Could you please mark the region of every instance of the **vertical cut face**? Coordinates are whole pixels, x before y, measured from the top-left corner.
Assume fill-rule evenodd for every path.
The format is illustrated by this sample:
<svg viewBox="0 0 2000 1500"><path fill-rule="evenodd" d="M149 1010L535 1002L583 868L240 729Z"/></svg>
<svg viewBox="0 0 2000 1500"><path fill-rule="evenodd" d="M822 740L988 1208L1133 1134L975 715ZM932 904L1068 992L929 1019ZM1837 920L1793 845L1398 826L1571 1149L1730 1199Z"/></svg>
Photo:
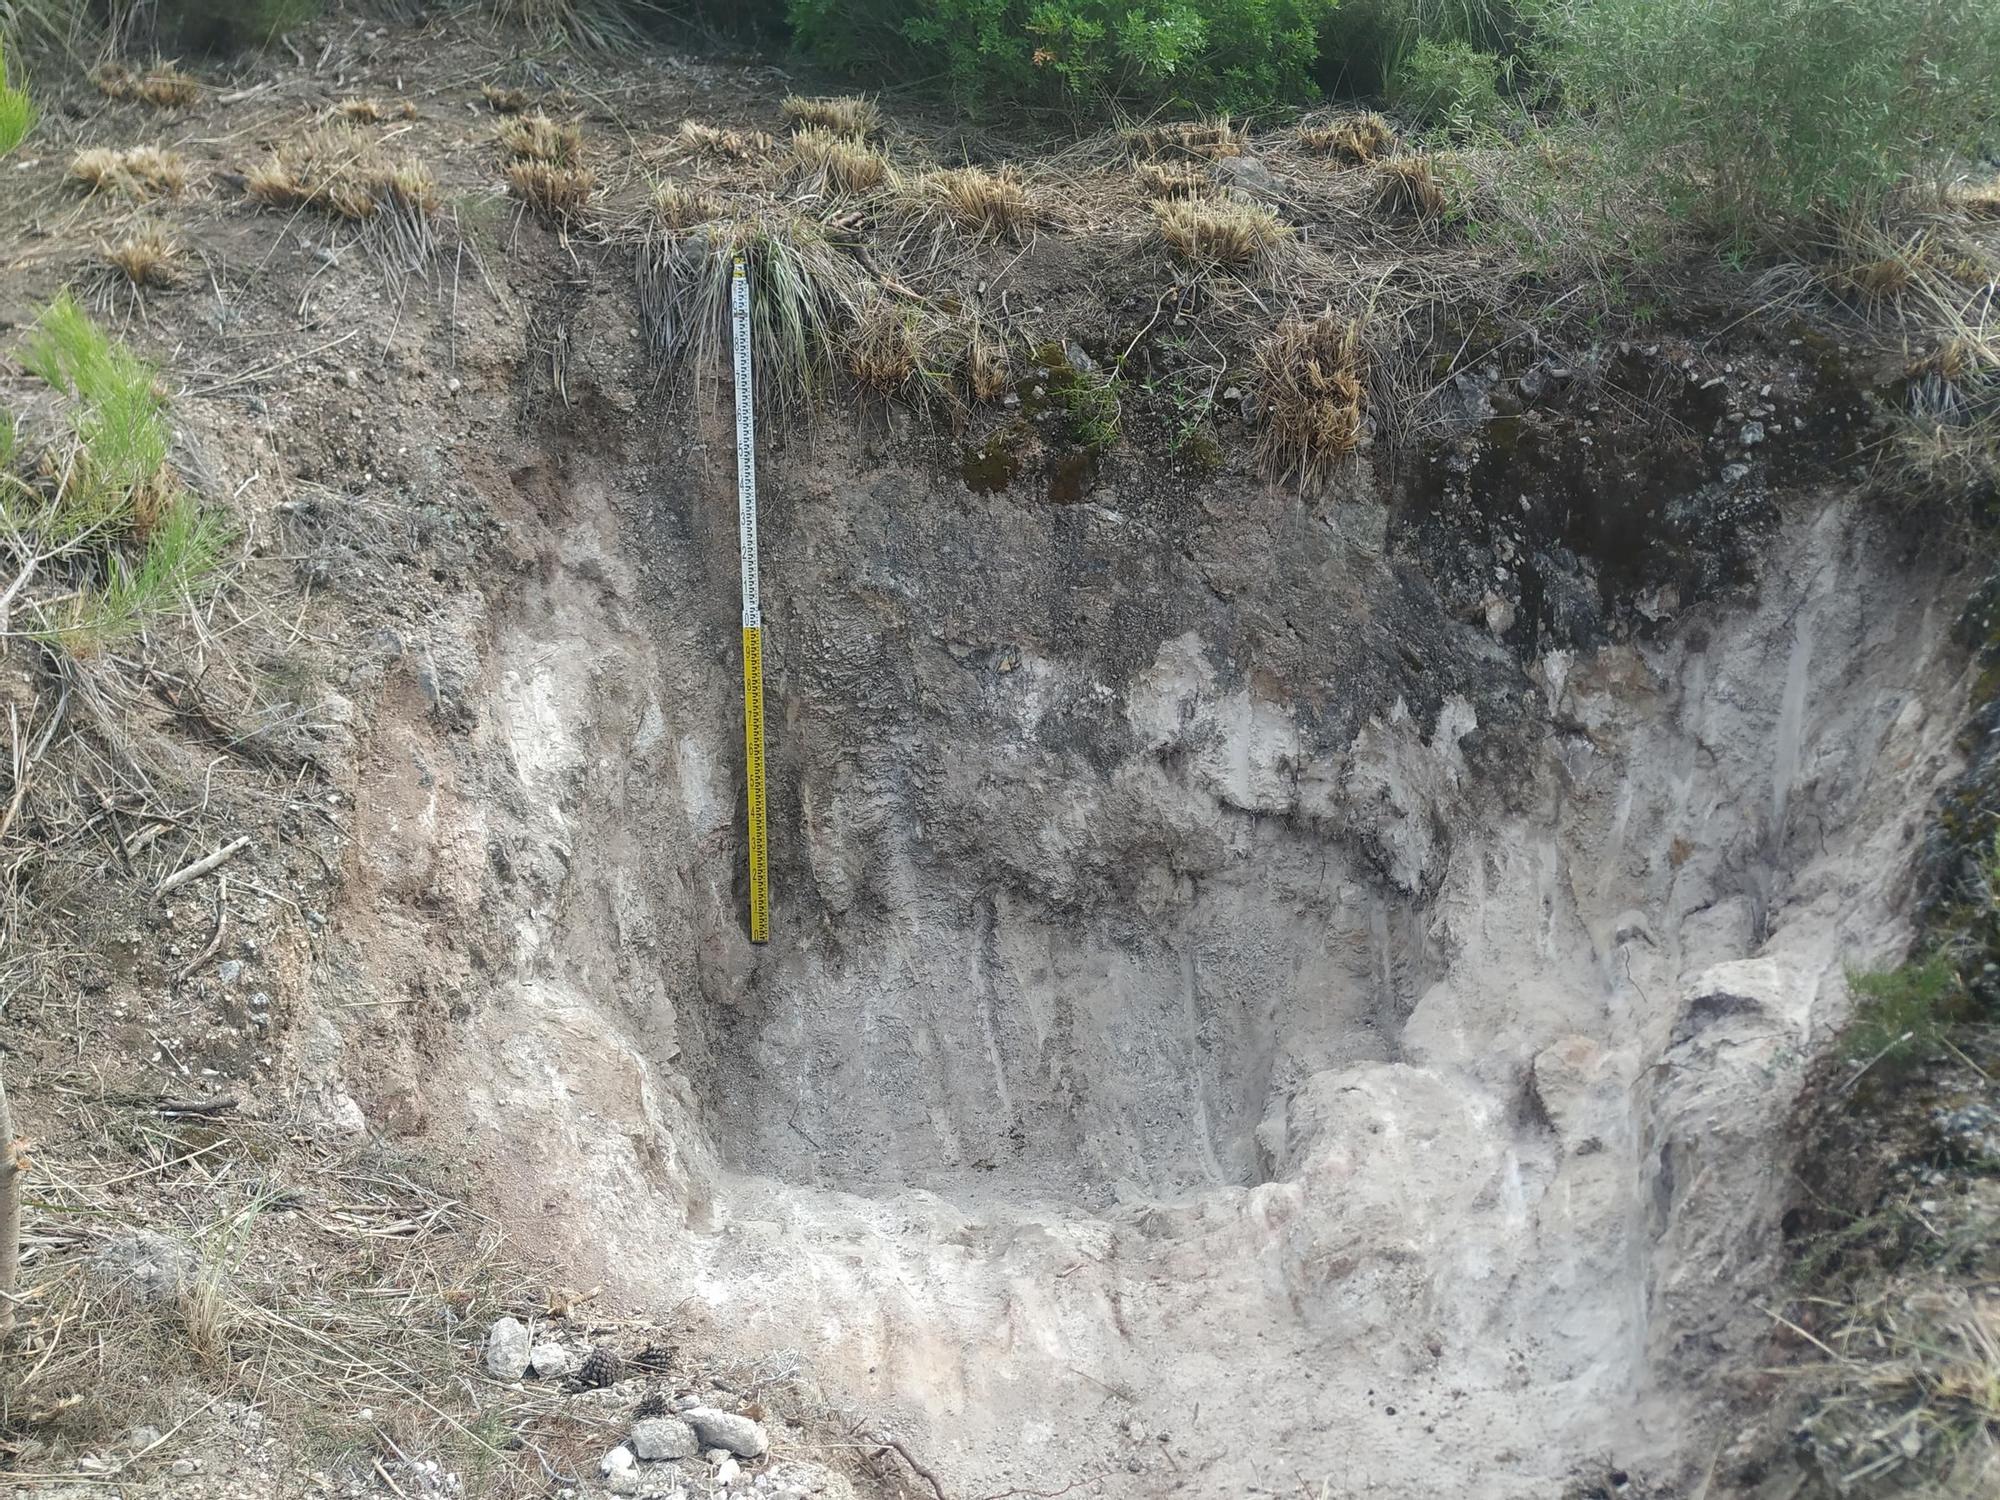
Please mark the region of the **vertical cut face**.
<svg viewBox="0 0 2000 1500"><path fill-rule="evenodd" d="M1263 1484L1266 1468L1398 1494L1546 1495L1603 1462L1671 1486L1705 1462L1715 1371L1762 1336L1750 1293L1771 1270L1783 1120L1849 958L1891 940L1908 820L1948 765L1949 725L1922 710L1952 672L1937 623L1888 580L1865 514L1835 502L1785 530L1756 592L1635 643L1523 661L1441 612L1354 507L1337 528L1281 495L1222 520L988 503L931 504L906 477L818 454L781 477L764 524L774 934L763 949L745 941L733 513L663 485L565 540L566 555L498 636L497 709L526 798L522 840L548 843L549 892L518 915L524 955L468 1057L467 1115L518 1140L542 1222L586 1224L606 1277L689 1310L735 1349L802 1354L840 1399L890 1413L952 1483L983 1494L1092 1450L1114 1454L1107 1494Z"/></svg>

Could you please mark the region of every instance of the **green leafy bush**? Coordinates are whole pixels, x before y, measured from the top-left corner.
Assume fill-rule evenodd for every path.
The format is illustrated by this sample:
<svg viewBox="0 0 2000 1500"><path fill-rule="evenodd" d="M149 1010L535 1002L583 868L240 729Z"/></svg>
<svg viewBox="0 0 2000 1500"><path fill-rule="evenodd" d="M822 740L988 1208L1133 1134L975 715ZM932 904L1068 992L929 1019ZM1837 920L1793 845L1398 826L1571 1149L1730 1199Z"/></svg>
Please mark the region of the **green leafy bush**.
<svg viewBox="0 0 2000 1500"><path fill-rule="evenodd" d="M320 0L159 0L156 19L161 32L179 46L214 52L225 52L266 45L285 32L314 18L321 10Z"/></svg>
<svg viewBox="0 0 2000 1500"><path fill-rule="evenodd" d="M168 461L171 437L154 367L104 332L66 292L45 309L20 350L23 366L67 397L69 435L49 448L27 476L13 471L20 442L9 419L0 446L0 514L9 543L36 559L40 577L55 583L57 598L45 607L43 635L78 651L130 633L153 614L171 607L214 575L229 537L224 521L184 489ZM41 613L43 607L31 596L25 604Z"/></svg>
<svg viewBox="0 0 2000 1500"><path fill-rule="evenodd" d="M1609 148L1609 168L1627 180L1657 181L1673 207L1709 227L1743 239L1781 231L1810 217L1873 211L1901 185L1977 148L2000 108L2000 7L1987 0L1535 0L1536 58L1570 110L1581 112Z"/></svg>
<svg viewBox="0 0 2000 1500"><path fill-rule="evenodd" d="M1951 956L1940 949L1893 970L1849 975L1849 984L1857 1000L1854 1016L1841 1038L1842 1052L1856 1063L1894 1066L1933 1055L1954 1024L1963 1020L1967 995Z"/></svg>
<svg viewBox="0 0 2000 1500"><path fill-rule="evenodd" d="M1073 106L1180 104L1234 111L1309 97L1319 23L1332 14L1337 0L790 0L796 46L816 62L857 74L940 78L962 103L1035 102Z"/></svg>
<svg viewBox="0 0 2000 1500"><path fill-rule="evenodd" d="M1527 27L1514 0L1345 0L1320 24L1316 77L1329 91L1349 96L1381 97L1392 94L1399 71L1420 44L1445 45L1458 42L1473 50L1508 58L1517 51Z"/></svg>
<svg viewBox="0 0 2000 1500"><path fill-rule="evenodd" d="M1420 37L1394 66L1387 92L1388 101L1399 112L1415 120L1466 134L1493 125L1501 114L1502 59L1459 38L1438 39Z"/></svg>

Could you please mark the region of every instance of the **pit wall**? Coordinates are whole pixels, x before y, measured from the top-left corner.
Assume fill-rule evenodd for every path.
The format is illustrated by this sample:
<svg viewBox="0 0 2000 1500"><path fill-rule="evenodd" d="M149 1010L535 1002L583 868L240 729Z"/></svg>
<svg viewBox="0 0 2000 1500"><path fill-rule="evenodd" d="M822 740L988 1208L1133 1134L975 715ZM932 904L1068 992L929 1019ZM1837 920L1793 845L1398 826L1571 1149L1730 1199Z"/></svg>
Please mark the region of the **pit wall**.
<svg viewBox="0 0 2000 1500"><path fill-rule="evenodd" d="M1697 1484L1723 1431L1722 1375L1755 1359L1785 1188L1782 1125L1808 1064L1845 1007L1843 965L1895 952L1922 809L1948 771L1960 674L1938 581L1901 569L1876 518L1840 494L1791 494L1755 581L1631 642L1519 661L1476 624L1449 619L1366 498L1316 504L1239 483L1188 499L1103 488L1075 507L975 496L830 434L768 459L766 594L776 917L768 949L744 941L733 498L717 432L682 437L617 429L467 471L508 524L503 583L437 620L424 656L381 663L352 793L369 818L339 921L347 991L449 990L450 1027L322 1063L306 1091L401 1119L430 1146L473 1162L501 1215L540 1252L747 1355L796 1349L835 1399L877 1414L969 1494L1100 1474L1108 1495L1320 1484L1392 1495L1544 1496L1615 1466L1664 1486Z"/></svg>

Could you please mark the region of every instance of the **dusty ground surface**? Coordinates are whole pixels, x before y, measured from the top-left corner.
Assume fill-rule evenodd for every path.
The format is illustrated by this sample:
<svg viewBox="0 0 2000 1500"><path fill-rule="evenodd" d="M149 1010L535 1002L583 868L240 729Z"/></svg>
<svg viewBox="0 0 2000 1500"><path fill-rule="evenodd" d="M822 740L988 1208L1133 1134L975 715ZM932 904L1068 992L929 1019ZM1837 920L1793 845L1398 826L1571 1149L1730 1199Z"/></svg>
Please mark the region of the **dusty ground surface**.
<svg viewBox="0 0 2000 1500"><path fill-rule="evenodd" d="M1413 414L1379 410L1375 444L1311 496L1259 475L1242 348L1187 353L1247 305L1241 284L1184 277L1130 215L1052 209L1032 240L932 255L922 297L978 297L1017 351L1009 397L952 417L862 399L764 429L775 935L761 951L744 938L734 471L713 385L661 370L632 287L626 218L650 173L731 183L675 144L683 118L782 133L776 71L662 58L602 68L520 58L475 30L341 20L224 75L184 114L106 102L82 86L6 177L21 212L0 313L14 327L70 279L167 371L187 470L241 525L236 583L144 668L116 654L65 666L11 644L9 691L32 735L67 683L65 751L27 805L62 943L9 975L8 1075L51 1174L30 1214L29 1267L54 1306L104 1244L147 1222L227 1268L238 1332L187 1358L137 1457L41 1408L95 1382L87 1335L52 1314L30 1333L53 1373L9 1398L14 1466L25 1482L239 1493L585 1491L647 1393L757 1411L775 1454L735 1486L929 1493L919 1463L951 1494L1699 1494L1745 1420L1736 1373L1765 1361L1790 1178L1782 1125L1846 998L1843 968L1899 951L1927 800L1958 767L1956 584L1856 487L1855 441L1873 371L1786 317L1595 340L1578 325L1448 358ZM449 232L417 264L368 231L241 202L241 173L347 97L412 103L367 129L437 173ZM187 154L195 185L147 211L192 253L181 285L136 296L92 270L92 243L128 231L136 210L62 181L71 147L153 140ZM556 232L507 199L482 81L522 86L583 125L604 192L596 217ZM1313 235L1413 261L1464 253L1425 230L1360 222L1349 183L1273 140L1219 175L1265 193ZM1051 340L1137 358L1122 443L1088 454L1066 442L1027 352ZM601 1344L626 1361L609 1395L481 1376L479 1334L503 1310L543 1321L575 1362ZM316 1327L348 1381L331 1398L256 1342ZM374 1353L416 1325L461 1407L378 1369ZM646 1491L713 1490L728 1470L699 1458L635 1469ZM169 872L247 832L221 877L153 895ZM1109 146L1041 169L1100 174L1114 199L1130 170ZM962 140L897 127L891 151L951 161ZM1218 438L1212 465L1173 441L1191 414ZM602 1294L561 1317L561 1284Z"/></svg>

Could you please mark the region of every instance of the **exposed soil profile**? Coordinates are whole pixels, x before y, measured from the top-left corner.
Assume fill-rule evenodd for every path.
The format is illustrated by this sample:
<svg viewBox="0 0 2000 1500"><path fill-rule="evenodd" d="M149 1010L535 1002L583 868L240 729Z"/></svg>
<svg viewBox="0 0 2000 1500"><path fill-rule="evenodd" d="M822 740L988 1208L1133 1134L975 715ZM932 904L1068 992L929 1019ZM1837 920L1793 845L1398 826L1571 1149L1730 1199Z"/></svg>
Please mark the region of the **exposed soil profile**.
<svg viewBox="0 0 2000 1500"><path fill-rule="evenodd" d="M1929 809L1963 766L1959 580L1860 481L1870 376L1775 316L1707 329L1711 305L1630 338L1560 321L1530 342L1465 314L1425 356L1424 404L1393 418L1388 351L1352 390L1357 449L1321 474L1273 473L1252 343L1217 355L1198 464L1166 405L1207 317L1230 329L1271 287L1187 270L1135 207L1134 163L1112 138L1027 173L1041 219L1017 241L932 235L910 322L973 306L967 395L854 390L760 415L773 938L747 941L735 478L727 387L660 309L683 308L647 175L679 184L675 213L804 213L888 295L822 164L778 167L781 83L749 65L567 60L560 90L601 179L569 215L511 188L486 41L383 23L342 42L340 82L278 57L173 134L214 191L156 211L205 246L213 281L91 304L172 373L177 468L238 510L230 585L168 666L9 654L5 698L31 727L70 713L26 811L70 956L9 975L9 1084L84 1226L31 1244L31 1279L141 1261L186 1293L173 1247L112 1236L124 1217L239 1274L353 1262L387 1278L450 1378L387 1398L359 1379L327 1408L398 1493L469 1494L524 1449L540 1462L518 1493L1475 1497L1752 1494L1721 1455L1762 1407L1801 1090L1849 1007L1848 970L1901 956ZM411 56L452 80L362 126L436 171L431 240L330 222L310 192L275 210L243 169L353 92L397 97ZM1383 263L1470 256L1440 228L1357 223L1365 189L1276 132L1241 156L1180 165ZM18 175L42 237L7 260L6 323L31 325L115 212L68 177L69 145L136 136L138 104L91 102ZM249 1375L253 1315L174 1376L226 1382L230 1426L196 1472L133 1471L164 1494L316 1493L307 1457L225 1472L272 1406ZM115 1450L10 1397L14 1471ZM602 1460L638 1421L724 1432L754 1423L747 1439ZM521 1258L504 1290L388 1249L439 1236L460 1259ZM161 884L241 830L221 886ZM1127 204L1101 219L1063 208L1069 170ZM0 394L40 420L56 398L9 365ZM421 1469L447 1425L487 1469ZM634 149L615 148L584 84L615 90ZM945 137L898 124L890 151L949 163ZM1002 331L1001 374L978 396L981 318ZM329 1493L377 1493L374 1471L330 1461ZM729 156L680 127L712 120L739 134ZM80 1357L40 1322L28 1351ZM95 997L83 1031L52 995Z"/></svg>

